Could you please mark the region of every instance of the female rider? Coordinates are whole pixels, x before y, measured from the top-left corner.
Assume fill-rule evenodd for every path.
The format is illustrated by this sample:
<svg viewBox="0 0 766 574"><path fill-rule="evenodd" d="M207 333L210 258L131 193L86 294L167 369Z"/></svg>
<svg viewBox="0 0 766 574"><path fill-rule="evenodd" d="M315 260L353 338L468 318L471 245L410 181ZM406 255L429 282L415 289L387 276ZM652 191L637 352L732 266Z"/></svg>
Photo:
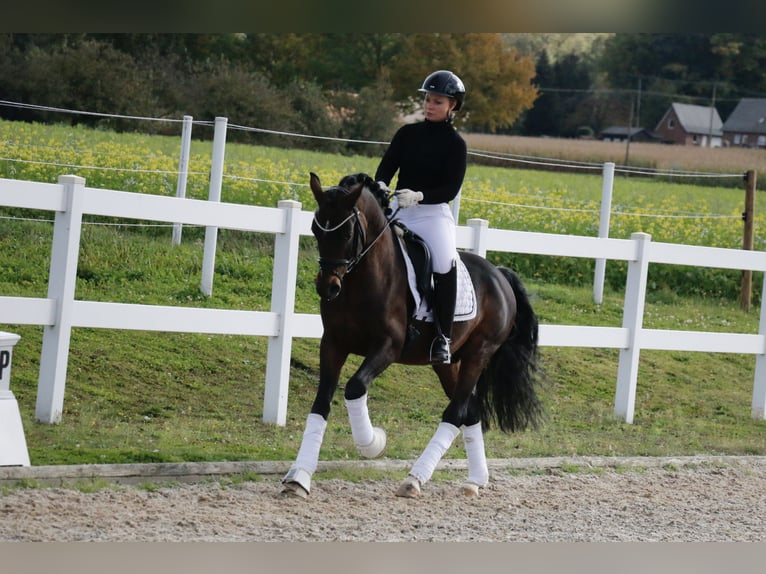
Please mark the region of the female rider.
<svg viewBox="0 0 766 574"><path fill-rule="evenodd" d="M423 109L425 117L423 121L402 126L395 134L381 160L374 178L386 188L398 169L398 175L393 208L400 207L397 217L412 231L422 237L429 248L433 265L435 338L431 345L430 358L432 364L451 363L450 342L457 288L457 258L455 222L448 203L456 197L461 188L466 170L467 156L466 143L452 125L453 114L460 109L464 100L465 88L459 77L449 70L439 70L428 75L418 91L424 93Z"/></svg>

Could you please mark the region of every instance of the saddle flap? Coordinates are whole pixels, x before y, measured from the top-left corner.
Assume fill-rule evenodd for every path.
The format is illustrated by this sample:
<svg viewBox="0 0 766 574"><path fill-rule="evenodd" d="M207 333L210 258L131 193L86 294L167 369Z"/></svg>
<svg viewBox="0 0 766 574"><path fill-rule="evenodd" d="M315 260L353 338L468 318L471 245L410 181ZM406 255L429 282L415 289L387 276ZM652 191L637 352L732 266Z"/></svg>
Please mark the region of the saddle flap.
<svg viewBox="0 0 766 574"><path fill-rule="evenodd" d="M431 277L432 275L432 266L430 250L422 238L408 228L401 222L397 220L392 223L397 227L403 241L415 272L417 288L422 298L427 301L430 309L432 299L433 289Z"/></svg>

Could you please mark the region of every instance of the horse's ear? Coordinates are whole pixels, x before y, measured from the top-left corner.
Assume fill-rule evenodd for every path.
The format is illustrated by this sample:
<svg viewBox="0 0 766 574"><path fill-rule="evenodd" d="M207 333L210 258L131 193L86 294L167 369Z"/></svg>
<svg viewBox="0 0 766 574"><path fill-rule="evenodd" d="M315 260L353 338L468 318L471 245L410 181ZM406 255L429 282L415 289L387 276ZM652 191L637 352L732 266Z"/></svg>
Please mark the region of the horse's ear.
<svg viewBox="0 0 766 574"><path fill-rule="evenodd" d="M310 171L310 187L318 204L321 203L323 196L323 191L319 177L314 173Z"/></svg>

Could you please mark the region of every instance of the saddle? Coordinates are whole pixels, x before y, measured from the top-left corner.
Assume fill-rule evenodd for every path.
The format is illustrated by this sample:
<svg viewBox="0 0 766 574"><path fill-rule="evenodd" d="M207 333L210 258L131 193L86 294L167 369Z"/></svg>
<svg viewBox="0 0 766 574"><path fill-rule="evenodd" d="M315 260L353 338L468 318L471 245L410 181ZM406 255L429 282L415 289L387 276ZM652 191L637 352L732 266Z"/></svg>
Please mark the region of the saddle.
<svg viewBox="0 0 766 574"><path fill-rule="evenodd" d="M433 291L431 254L429 248L421 237L409 229L405 224L398 220L394 220L392 224L395 234L400 238L403 243L413 268L415 277L415 283L422 300L425 301L429 310L432 308Z"/></svg>
<svg viewBox="0 0 766 574"><path fill-rule="evenodd" d="M415 310L412 318L420 321L433 322L433 298L434 290L432 280L432 263L430 250L420 236L410 230L398 220L394 220L391 225L405 261L409 290L415 300ZM469 272L460 256L457 260L457 293L454 320L458 322L471 320L477 315L477 302L475 290Z"/></svg>

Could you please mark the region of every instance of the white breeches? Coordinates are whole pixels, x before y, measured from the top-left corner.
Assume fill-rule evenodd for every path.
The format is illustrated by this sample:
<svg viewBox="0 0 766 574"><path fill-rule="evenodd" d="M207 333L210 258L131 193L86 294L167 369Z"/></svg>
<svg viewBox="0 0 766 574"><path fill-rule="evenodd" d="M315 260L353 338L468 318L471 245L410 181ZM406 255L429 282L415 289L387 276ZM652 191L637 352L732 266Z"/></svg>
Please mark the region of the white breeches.
<svg viewBox="0 0 766 574"><path fill-rule="evenodd" d="M411 207L400 209L395 217L400 220L412 231L422 237L430 249L434 273L446 273L450 271L457 260L458 256L456 245L456 235L455 222L449 205L445 203L439 204L418 204ZM396 209L397 205L395 199L391 206Z"/></svg>

